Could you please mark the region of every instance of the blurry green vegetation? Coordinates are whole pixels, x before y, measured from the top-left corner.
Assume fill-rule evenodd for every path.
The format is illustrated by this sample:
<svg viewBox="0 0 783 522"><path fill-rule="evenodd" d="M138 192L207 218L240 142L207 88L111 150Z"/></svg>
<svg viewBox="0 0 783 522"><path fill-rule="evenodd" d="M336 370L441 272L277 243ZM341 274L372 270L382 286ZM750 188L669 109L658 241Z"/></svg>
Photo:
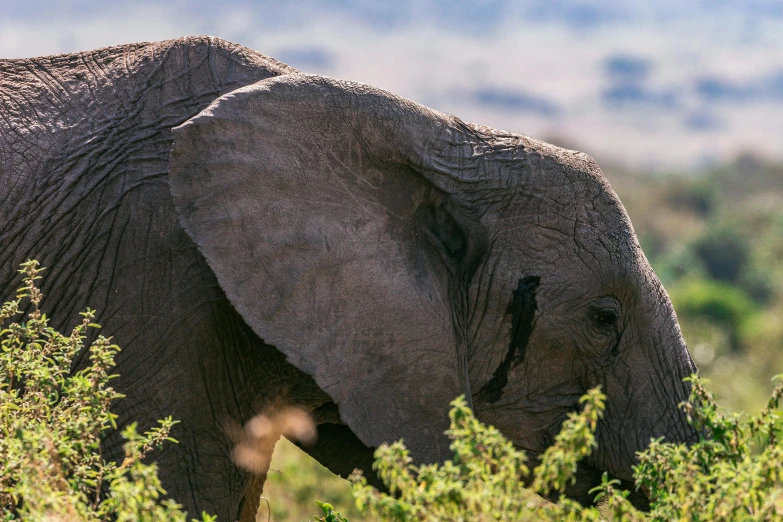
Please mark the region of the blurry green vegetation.
<svg viewBox="0 0 783 522"><path fill-rule="evenodd" d="M683 279L671 292L671 298L674 306L683 321L687 318L692 327L704 322L710 327L724 334L725 343L732 352L738 353L742 351L742 339L747 337L747 324L753 325L756 309L756 305L742 289L730 284L709 279L692 277ZM697 335L694 330L687 330L689 336Z"/></svg>
<svg viewBox="0 0 783 522"><path fill-rule="evenodd" d="M263 497L268 501L262 501L257 517L257 522L265 522L271 511L271 520L276 522L309 520L319 511L314 499L340 507L339 511L353 522L371 521L376 519L361 516L355 507L350 483L334 474L285 438L281 438L276 445L264 489Z"/></svg>
<svg viewBox="0 0 783 522"><path fill-rule="evenodd" d="M746 155L707 172L654 175L608 168L604 171L627 209L645 253L670 294L685 338L702 375L711 380L710 386L720 398L722 404L734 410L753 411L761 407L769 392L770 377L783 370L783 164L769 163L751 155Z"/></svg>

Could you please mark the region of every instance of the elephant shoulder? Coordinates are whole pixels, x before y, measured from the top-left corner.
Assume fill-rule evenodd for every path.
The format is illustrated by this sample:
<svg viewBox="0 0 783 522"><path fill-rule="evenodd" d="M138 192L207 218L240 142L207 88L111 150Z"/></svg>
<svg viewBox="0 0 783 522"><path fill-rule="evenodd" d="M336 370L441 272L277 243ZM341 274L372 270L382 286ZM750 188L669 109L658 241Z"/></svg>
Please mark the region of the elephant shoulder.
<svg viewBox="0 0 783 522"><path fill-rule="evenodd" d="M218 97L246 85L293 71L291 67L239 45L207 35L154 42L133 43L81 52L28 58L0 60L0 233L0 252L36 252L48 266L42 228L45 222L58 224L45 234L70 234L72 220L82 219L91 222L101 216L101 223L111 223L117 211L133 214L124 208L137 200L156 210L168 201L168 187L160 181L167 173L172 140L171 129L197 114ZM139 237L144 237L151 223L138 219ZM157 210L143 215L158 216ZM37 216L47 216L37 222Z"/></svg>
<svg viewBox="0 0 783 522"><path fill-rule="evenodd" d="M129 149L123 145L139 147L139 135L152 129L165 130L180 124L197 113L222 94L261 80L296 71L287 65L243 46L210 36L195 36L162 41L125 44L81 52L0 61L0 173L24 178L59 175L64 166L74 172L83 172L82 168L73 169L73 159L92 153L103 155L107 147L127 155ZM167 150L162 152L162 157L167 157Z"/></svg>

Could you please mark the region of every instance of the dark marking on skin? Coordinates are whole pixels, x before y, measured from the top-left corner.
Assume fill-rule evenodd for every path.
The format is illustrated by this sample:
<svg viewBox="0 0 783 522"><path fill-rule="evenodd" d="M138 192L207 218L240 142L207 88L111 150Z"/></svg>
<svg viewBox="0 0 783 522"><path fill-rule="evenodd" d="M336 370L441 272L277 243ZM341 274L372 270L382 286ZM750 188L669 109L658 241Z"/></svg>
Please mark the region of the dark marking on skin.
<svg viewBox="0 0 783 522"><path fill-rule="evenodd" d="M541 277L529 275L520 279L517 288L513 293L507 312L512 315L512 332L511 339L506 356L491 378L478 394L479 399L491 403L498 402L508 381L508 372L512 366L518 364L523 360L529 338L532 332L534 315L537 308L535 296Z"/></svg>

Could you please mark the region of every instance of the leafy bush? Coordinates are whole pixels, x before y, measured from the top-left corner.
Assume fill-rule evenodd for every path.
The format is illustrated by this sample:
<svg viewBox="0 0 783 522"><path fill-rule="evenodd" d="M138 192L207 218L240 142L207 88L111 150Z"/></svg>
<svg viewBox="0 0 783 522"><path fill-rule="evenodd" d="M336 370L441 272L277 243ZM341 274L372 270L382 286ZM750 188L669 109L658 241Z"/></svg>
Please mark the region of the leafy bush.
<svg viewBox="0 0 783 522"><path fill-rule="evenodd" d="M635 471L636 485L648 493L652 506L647 514L634 508L616 482L605 476L594 492L601 508L585 508L563 496L554 505L537 495L555 491L562 493L575 474L577 463L595 448L595 427L603 414L605 398L597 388L581 398L582 411L570 414L555 442L532 472L526 465L526 457L495 429L479 422L461 399L452 402L450 436L454 458L442 464L415 466L402 442L378 448L375 467L391 494L382 493L368 485L359 472L352 476L357 507L365 514L391 521L498 520L525 520L542 519L592 521L608 519L637 521L660 520L783 520L783 446L780 442L779 400L783 395L783 382L779 382L761 415L746 418L722 412L702 381L693 376L691 399L681 407L703 436L691 447L656 440L640 455ZM102 335L86 347L87 333L96 327L94 312L88 309L68 336L54 331L40 308L42 296L36 285L40 270L34 261L23 264L24 284L14 300L0 307L0 470L0 520L92 521L97 520L185 520L186 515L174 501L165 499L155 465L143 463L144 456L167 440L174 421L169 418L141 435L134 424L125 429L125 458L121 463L107 462L100 455L100 436L116 425L109 404L122 397L109 386L111 370L118 347ZM330 503L318 503L323 515L314 519L326 522L345 521ZM90 364L78 372L71 374L72 357L87 348ZM22 303L28 299L29 313L22 315ZM204 513L201 520L215 520Z"/></svg>
<svg viewBox="0 0 783 522"><path fill-rule="evenodd" d="M653 501L649 520L780 520L783 516L783 444L778 440L781 426L778 409L783 390L783 382L778 382L767 405L758 416L744 419L737 413L727 414L720 411L713 396L698 378L693 377L691 398L683 407L690 422L705 435L691 446L653 441L647 450L640 454L640 463L635 469L636 484L648 490Z"/></svg>
<svg viewBox="0 0 783 522"><path fill-rule="evenodd" d="M170 418L160 421L158 426L142 434L133 423L123 431L125 456L121 463L105 461L100 454L100 436L111 427L116 428L114 415L109 410L110 403L122 397L108 385L112 377L109 373L119 348L101 335L88 347L90 364L72 376L70 370L74 356L84 349L88 331L100 327L93 323L95 313L89 309L82 313L82 321L66 336L48 326L49 320L40 310L42 295L36 284L41 270L36 261L29 261L21 266L25 285L18 290L15 300L5 303L0 310L0 477L0 520L94 521L99 520L135 521L185 521L185 515L174 501L162 498L165 493L158 478L156 464L144 464L143 459L154 448L171 439L168 434L175 421ZM22 315L21 307L24 299L29 300L30 311L23 321L5 323ZM215 520L204 513L201 520Z"/></svg>
<svg viewBox="0 0 783 522"><path fill-rule="evenodd" d="M461 398L452 403L451 428L447 433L452 440L453 459L441 465L414 466L402 442L380 447L376 453L375 468L392 494L384 494L369 486L358 471L352 477L357 506L364 512L388 521L431 521L550 520L595 521L601 520L644 521L690 520L695 521L783 520L783 445L779 442L780 420L777 410L783 391L783 382L778 383L768 404L759 416L743 419L737 414L722 413L700 379L692 377L692 395L682 406L690 421L705 435L691 446L655 440L640 456L634 471L637 488L644 488L651 500L650 511L645 513L634 508L626 498L628 493L617 488L618 483L604 475L602 484L593 490L601 508L585 507L563 497L554 505L533 494L553 490L562 492L569 481L573 481L577 462L595 447L594 431L604 408L604 397L596 388L582 398L583 411L571 414L553 446L545 452L541 464L532 472L532 491L526 489L523 479L528 473L524 453L518 450L495 429L477 422ZM319 504L325 516L315 520L330 522L345 522L330 504Z"/></svg>
<svg viewBox="0 0 783 522"><path fill-rule="evenodd" d="M391 494L383 494L368 485L359 472L354 474L356 504L359 508L385 520L403 521L414 520L428 521L459 520L469 514L471 520L518 520L537 519L543 514L549 517L560 516L582 508L566 499L557 505L549 504L533 492L563 491L576 472L577 462L592 452L596 442L594 436L595 428L604 408L604 397L596 388L581 399L584 407L580 414L572 413L554 443L543 455L541 463L533 472L532 490L528 490L523 481L529 473L524 452L515 448L496 428L482 424L472 414L462 397L454 401L450 412L451 426L446 433L452 440L453 459L441 464L414 466L402 441L377 449L375 467Z"/></svg>

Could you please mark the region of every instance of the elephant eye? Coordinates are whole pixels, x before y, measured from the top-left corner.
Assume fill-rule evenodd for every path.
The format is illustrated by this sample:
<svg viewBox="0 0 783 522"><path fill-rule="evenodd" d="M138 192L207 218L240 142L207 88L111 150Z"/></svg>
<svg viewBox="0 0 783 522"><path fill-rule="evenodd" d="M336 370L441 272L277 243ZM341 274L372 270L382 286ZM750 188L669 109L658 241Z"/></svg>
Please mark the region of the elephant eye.
<svg viewBox="0 0 783 522"><path fill-rule="evenodd" d="M593 341L598 345L605 347L609 346L611 355L615 356L619 354L620 341L622 337L622 328L620 324L620 303L612 296L604 296L594 301L588 308L588 318L589 322L592 326ZM600 349L600 353L606 353L604 349Z"/></svg>
<svg viewBox="0 0 783 522"><path fill-rule="evenodd" d="M593 302L589 308L588 316L592 324L601 331L616 330L619 322L619 304L616 299L610 296L605 296Z"/></svg>
<svg viewBox="0 0 783 522"><path fill-rule="evenodd" d="M618 318L616 312L609 310L594 311L594 319L596 323L602 326L612 326L616 323Z"/></svg>

